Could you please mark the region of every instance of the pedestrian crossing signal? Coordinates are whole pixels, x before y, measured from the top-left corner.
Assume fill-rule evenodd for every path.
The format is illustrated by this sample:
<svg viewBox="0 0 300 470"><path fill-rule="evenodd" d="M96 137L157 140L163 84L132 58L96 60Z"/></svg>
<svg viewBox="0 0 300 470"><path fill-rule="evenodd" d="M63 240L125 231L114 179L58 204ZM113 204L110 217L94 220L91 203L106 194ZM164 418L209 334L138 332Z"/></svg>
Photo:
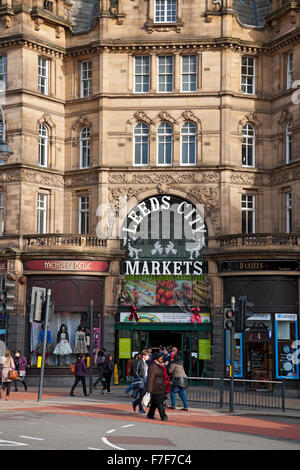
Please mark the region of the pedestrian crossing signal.
<svg viewBox="0 0 300 470"><path fill-rule="evenodd" d="M234 327L234 311L231 309L227 310L226 309L224 316L224 325L225 329L230 330L232 330Z"/></svg>

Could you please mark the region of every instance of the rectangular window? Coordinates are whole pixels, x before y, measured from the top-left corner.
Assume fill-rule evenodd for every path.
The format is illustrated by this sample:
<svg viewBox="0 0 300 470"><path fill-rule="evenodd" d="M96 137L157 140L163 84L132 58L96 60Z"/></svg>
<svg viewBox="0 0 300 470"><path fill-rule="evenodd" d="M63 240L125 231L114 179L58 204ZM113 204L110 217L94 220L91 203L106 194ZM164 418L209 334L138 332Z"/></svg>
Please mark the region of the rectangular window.
<svg viewBox="0 0 300 470"><path fill-rule="evenodd" d="M183 55L182 58L181 81L181 88L182 92L192 92L197 91L197 55Z"/></svg>
<svg viewBox="0 0 300 470"><path fill-rule="evenodd" d="M0 93L5 91L6 90L7 78L7 57L5 56L0 56Z"/></svg>
<svg viewBox="0 0 300 470"><path fill-rule="evenodd" d="M163 23L176 22L177 16L177 0L155 0L155 22L159 23Z"/></svg>
<svg viewBox="0 0 300 470"><path fill-rule="evenodd" d="M291 88L292 87L293 79L293 54L292 52L287 55L287 89Z"/></svg>
<svg viewBox="0 0 300 470"><path fill-rule="evenodd" d="M292 233L292 193L287 193L286 196L286 232L288 233Z"/></svg>
<svg viewBox="0 0 300 470"><path fill-rule="evenodd" d="M91 95L92 91L92 61L84 61L86 62L81 62L81 75L80 96L82 97L87 97Z"/></svg>
<svg viewBox="0 0 300 470"><path fill-rule="evenodd" d="M45 234L47 231L47 196L48 195L39 193L38 195L37 208L37 233L41 234Z"/></svg>
<svg viewBox="0 0 300 470"><path fill-rule="evenodd" d="M49 75L49 60L46 59L42 57L38 57L38 91L44 95L48 95Z"/></svg>
<svg viewBox="0 0 300 470"><path fill-rule="evenodd" d="M172 92L173 90L173 56L159 56L158 59L158 92Z"/></svg>
<svg viewBox="0 0 300 470"><path fill-rule="evenodd" d="M0 193L0 235L2 235L4 234L4 230L5 212L5 195L4 193Z"/></svg>
<svg viewBox="0 0 300 470"><path fill-rule="evenodd" d="M242 195L242 233L245 234L250 234L255 233L255 196L253 195Z"/></svg>
<svg viewBox="0 0 300 470"><path fill-rule="evenodd" d="M241 86L243 93L248 94L255 94L255 77L256 61L254 57L244 56L242 57L241 74Z"/></svg>
<svg viewBox="0 0 300 470"><path fill-rule="evenodd" d="M82 196L80 197L79 198L79 234L87 234L89 231L89 197L87 196Z"/></svg>
<svg viewBox="0 0 300 470"><path fill-rule="evenodd" d="M135 56L135 62L134 85L134 89L136 93L146 93L150 91L150 56Z"/></svg>

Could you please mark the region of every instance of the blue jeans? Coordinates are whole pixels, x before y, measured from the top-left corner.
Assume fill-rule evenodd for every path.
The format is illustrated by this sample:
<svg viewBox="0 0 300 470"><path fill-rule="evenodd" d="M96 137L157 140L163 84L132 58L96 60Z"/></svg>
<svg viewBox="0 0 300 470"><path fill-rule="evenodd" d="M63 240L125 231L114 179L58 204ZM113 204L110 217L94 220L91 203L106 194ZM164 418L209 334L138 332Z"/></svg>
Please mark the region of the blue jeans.
<svg viewBox="0 0 300 470"><path fill-rule="evenodd" d="M175 407L176 400L175 402L176 394L177 393L178 393L183 404L184 409L185 408L188 408L188 406L185 391L186 390L181 387L180 387L172 385L171 388L170 394L171 402L171 406L174 407Z"/></svg>

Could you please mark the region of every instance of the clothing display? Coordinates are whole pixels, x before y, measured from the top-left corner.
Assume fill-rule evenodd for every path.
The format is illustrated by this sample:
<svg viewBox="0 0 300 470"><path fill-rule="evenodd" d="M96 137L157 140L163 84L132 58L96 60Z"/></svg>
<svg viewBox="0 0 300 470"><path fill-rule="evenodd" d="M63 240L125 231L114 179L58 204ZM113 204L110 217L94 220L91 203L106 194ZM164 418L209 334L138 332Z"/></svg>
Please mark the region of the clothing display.
<svg viewBox="0 0 300 470"><path fill-rule="evenodd" d="M38 338L39 343L35 351L39 354L42 354L43 348L44 333L44 329L42 328L39 334L39 340ZM52 353L53 351L53 347L51 343L52 342L51 337L51 333L48 329L47 331L47 336L46 349L46 353Z"/></svg>
<svg viewBox="0 0 300 470"><path fill-rule="evenodd" d="M58 333L57 338L57 344L54 350L54 354L63 356L65 355L72 354L72 350L69 343L69 336L66 328L65 325L62 325Z"/></svg>
<svg viewBox="0 0 300 470"><path fill-rule="evenodd" d="M84 331L83 330L79 330L76 332L75 339L75 345L73 349L73 353L76 354L86 354L88 353L88 349L86 343L86 336Z"/></svg>

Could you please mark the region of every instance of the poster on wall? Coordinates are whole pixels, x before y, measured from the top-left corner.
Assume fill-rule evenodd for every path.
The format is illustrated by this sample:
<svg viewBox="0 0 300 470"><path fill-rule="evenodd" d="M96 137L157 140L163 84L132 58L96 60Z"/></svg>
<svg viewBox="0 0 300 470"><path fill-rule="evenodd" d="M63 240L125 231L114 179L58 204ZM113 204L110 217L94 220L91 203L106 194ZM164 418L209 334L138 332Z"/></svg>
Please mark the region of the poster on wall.
<svg viewBox="0 0 300 470"><path fill-rule="evenodd" d="M186 278L176 280L147 277L138 278L125 277L122 287L120 301L120 306L127 306L136 305L137 307L150 306L184 306L188 305L207 306L209 303L209 294L208 285L204 276L194 279Z"/></svg>
<svg viewBox="0 0 300 470"><path fill-rule="evenodd" d="M131 339L129 338L119 338L119 358L122 359L130 359L131 357Z"/></svg>
<svg viewBox="0 0 300 470"><path fill-rule="evenodd" d="M169 311L171 312L144 312L138 313L139 320L138 323L190 323L191 319L191 313L187 312L175 312ZM200 323L210 323L210 314L206 312L200 312ZM129 318L130 316L130 312L120 312L120 322L130 322Z"/></svg>

